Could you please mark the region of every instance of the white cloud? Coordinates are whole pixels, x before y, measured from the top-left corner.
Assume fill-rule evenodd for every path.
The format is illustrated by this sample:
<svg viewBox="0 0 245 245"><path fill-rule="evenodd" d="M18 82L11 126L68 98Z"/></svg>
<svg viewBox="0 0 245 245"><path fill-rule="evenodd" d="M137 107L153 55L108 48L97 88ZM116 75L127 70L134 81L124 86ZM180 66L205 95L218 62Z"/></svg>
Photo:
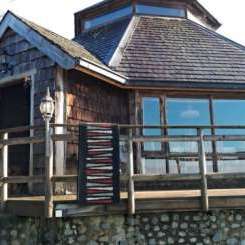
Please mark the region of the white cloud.
<svg viewBox="0 0 245 245"><path fill-rule="evenodd" d="M181 117L185 119L194 119L199 117L200 116L200 112L196 110L190 108L186 110L181 113Z"/></svg>

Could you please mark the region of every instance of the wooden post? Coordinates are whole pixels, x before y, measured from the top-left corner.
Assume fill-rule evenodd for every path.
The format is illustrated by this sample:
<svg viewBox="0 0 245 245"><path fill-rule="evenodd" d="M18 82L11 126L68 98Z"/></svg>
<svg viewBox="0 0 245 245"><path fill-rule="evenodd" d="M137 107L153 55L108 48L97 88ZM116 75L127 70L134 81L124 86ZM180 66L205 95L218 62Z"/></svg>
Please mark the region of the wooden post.
<svg viewBox="0 0 245 245"><path fill-rule="evenodd" d="M201 176L201 182L202 186L201 187L201 191L202 207L204 211L208 211L209 209L208 189L207 184L207 169L206 160L204 143L203 134L203 130L199 128L197 130L198 135L200 138L198 142L199 163L199 167Z"/></svg>
<svg viewBox="0 0 245 245"><path fill-rule="evenodd" d="M51 137L51 131L49 123L49 120L46 120L45 123L45 181L45 216L48 218L52 218L53 216L53 185L52 181L53 173L53 143Z"/></svg>
<svg viewBox="0 0 245 245"><path fill-rule="evenodd" d="M129 171L128 189L128 213L131 215L135 214L135 200L134 183L133 177L134 173L134 166L133 161L134 163L133 150L133 143L132 138L133 134L132 133L132 129L129 129L129 133L128 148L128 165Z"/></svg>
<svg viewBox="0 0 245 245"><path fill-rule="evenodd" d="M1 150L1 154L0 165L1 163L0 170L0 177L8 177L8 146L6 145L4 145ZM2 183L1 190L1 210L4 211L6 204L6 202L8 198L8 184L6 183ZM3 140L7 140L8 138L8 133L4 133L2 137Z"/></svg>
<svg viewBox="0 0 245 245"><path fill-rule="evenodd" d="M143 173L142 167L143 169L142 162L142 148L144 147L142 143L141 142L137 142L136 145L136 163L137 173ZM135 94L135 120L136 124L140 124L142 120L141 119L141 114L142 116L141 110L142 112L141 105L141 98L138 91L136 91ZM142 136L143 130L144 129L136 128L135 131L136 136Z"/></svg>

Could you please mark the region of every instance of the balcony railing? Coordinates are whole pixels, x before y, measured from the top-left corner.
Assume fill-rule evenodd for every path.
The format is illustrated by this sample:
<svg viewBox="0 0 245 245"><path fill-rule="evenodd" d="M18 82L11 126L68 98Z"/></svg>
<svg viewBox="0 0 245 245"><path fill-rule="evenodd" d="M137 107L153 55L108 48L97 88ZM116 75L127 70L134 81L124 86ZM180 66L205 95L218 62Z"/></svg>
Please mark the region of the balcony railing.
<svg viewBox="0 0 245 245"><path fill-rule="evenodd" d="M205 150L205 142L230 141L245 141L245 135L204 135L205 130L214 129L231 129L229 130L245 129L245 126L197 126L193 125L187 126L164 126L122 125L117 125L122 133L120 140L127 143L127 171L121 173L121 182L126 183L127 189L128 214L135 214L136 210L136 195L135 184L139 182L158 182L193 181L199 181L199 188L201 192L201 206L204 211L208 211L210 207L208 183L214 180L227 179L231 180L245 178L245 173L238 172L236 173L207 173L207 158L223 159L228 157L232 159L245 159L245 152L223 153L207 153ZM44 134L39 133L44 131L44 126L29 126L0 130L1 139L0 144L1 153L0 160L0 183L1 207L4 211L9 198L8 191L8 184L26 184L42 183L45 185L44 204L46 217L53 217L54 213L54 193L55 183L68 183L77 181L77 175L70 175L58 176L53 174L55 155L53 148L55 142L72 142L78 145L78 125L58 125L53 124L49 136L45 138ZM149 174L136 171L138 168L135 163L140 164L142 151L138 146L142 146L145 142L159 142L163 143L180 142L196 142L197 146L197 152L188 152L174 153L168 152L166 158L174 157L176 159L181 158L198 159L199 173L182 174L180 171L178 174ZM45 152L45 176L33 176L32 174L28 176L8 176L8 147L15 145L26 145L43 144L48 141L48 145ZM145 136L136 133L143 132L143 129L196 129L197 135L179 135L157 136ZM30 132L30 137L25 137L9 138L7 135L18 132ZM67 133L63 134L56 134L54 129L63 127ZM87 126L101 126L106 124L88 123Z"/></svg>

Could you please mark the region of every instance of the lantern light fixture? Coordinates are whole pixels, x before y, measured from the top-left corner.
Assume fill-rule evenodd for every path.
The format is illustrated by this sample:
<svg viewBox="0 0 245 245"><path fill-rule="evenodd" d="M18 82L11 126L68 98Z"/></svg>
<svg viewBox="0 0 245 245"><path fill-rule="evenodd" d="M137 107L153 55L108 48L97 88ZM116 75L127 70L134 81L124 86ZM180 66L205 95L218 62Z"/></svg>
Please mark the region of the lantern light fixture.
<svg viewBox="0 0 245 245"><path fill-rule="evenodd" d="M54 102L53 98L50 95L50 91L48 86L47 90L46 95L42 98L40 106L40 111L44 120L49 122L53 116L54 110L55 109Z"/></svg>

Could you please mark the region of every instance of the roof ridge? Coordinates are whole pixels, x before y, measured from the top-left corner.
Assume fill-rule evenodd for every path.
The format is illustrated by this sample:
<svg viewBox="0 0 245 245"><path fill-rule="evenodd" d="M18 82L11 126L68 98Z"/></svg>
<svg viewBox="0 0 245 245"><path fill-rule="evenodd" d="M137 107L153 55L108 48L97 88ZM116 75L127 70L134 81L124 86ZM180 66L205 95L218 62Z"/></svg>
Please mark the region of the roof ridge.
<svg viewBox="0 0 245 245"><path fill-rule="evenodd" d="M122 37L114 53L109 62L109 66L111 67L115 67L119 64L120 64L123 54L127 47L127 46L131 40L134 33L138 25L139 21L139 20L138 16L133 16L130 21L127 27L124 32ZM117 60L116 58L117 55ZM119 56L121 57L118 57Z"/></svg>
<svg viewBox="0 0 245 245"><path fill-rule="evenodd" d="M237 48L243 51L245 51L245 46L221 34L206 27L189 19L187 19L185 20L196 26L199 28L203 29L202 30L207 32L212 35L217 37L218 38L223 40L224 41L228 42Z"/></svg>
<svg viewBox="0 0 245 245"><path fill-rule="evenodd" d="M67 42L69 42L77 48L81 49L81 51L84 50L90 55L98 62L102 64L98 58L96 57L84 47L78 43L61 35L42 26L38 24L23 17L16 14L9 10L8 10L6 14L6 15L9 13L20 21L24 22L26 25L44 38L48 40L54 45L59 48L63 50L67 55L71 55L68 51L63 48L62 45L48 37L43 33L42 33L36 28L39 28L45 32L46 32L53 36L54 37L60 38ZM78 58L82 58L86 60L86 58L84 57L76 57Z"/></svg>
<svg viewBox="0 0 245 245"><path fill-rule="evenodd" d="M80 44L76 42L71 39L69 39L49 29L40 25L35 22L18 15L9 10L7 11L10 13L20 20L25 22L25 24L26 24L33 29L33 26L30 24L32 24L54 35L67 41L70 41L71 42L78 47L83 47L84 49L83 45ZM45 36L41 33L38 33L43 36ZM35 31L37 31L36 29ZM46 36L45 38L47 38Z"/></svg>

